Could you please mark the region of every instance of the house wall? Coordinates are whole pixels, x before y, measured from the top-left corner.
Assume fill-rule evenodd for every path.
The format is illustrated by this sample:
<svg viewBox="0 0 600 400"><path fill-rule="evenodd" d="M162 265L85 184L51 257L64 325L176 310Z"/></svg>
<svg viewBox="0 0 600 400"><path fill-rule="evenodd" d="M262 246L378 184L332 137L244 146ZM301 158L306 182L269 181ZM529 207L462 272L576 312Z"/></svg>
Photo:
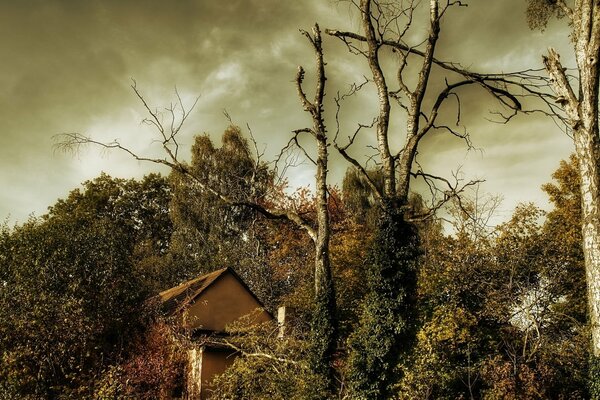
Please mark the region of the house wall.
<svg viewBox="0 0 600 400"><path fill-rule="evenodd" d="M189 307L184 316L184 324L187 328L196 329L208 330L216 332L223 332L227 325L246 315L253 313L258 308L262 308L258 302L240 282L231 274L228 273L219 278L199 296L199 298ZM264 322L272 319L271 315L265 311L261 311L252 322L255 323Z"/></svg>
<svg viewBox="0 0 600 400"><path fill-rule="evenodd" d="M213 388L212 381L217 375L223 373L234 361L236 356L234 351L225 349L217 349L203 346L203 347L192 349L188 351L188 364L186 398L188 400L206 400L211 398L211 393Z"/></svg>
<svg viewBox="0 0 600 400"><path fill-rule="evenodd" d="M220 349L204 348L202 358L201 394L200 399L203 400L211 398L211 392L213 388L212 382L216 375L223 373L234 361L236 357L233 351Z"/></svg>

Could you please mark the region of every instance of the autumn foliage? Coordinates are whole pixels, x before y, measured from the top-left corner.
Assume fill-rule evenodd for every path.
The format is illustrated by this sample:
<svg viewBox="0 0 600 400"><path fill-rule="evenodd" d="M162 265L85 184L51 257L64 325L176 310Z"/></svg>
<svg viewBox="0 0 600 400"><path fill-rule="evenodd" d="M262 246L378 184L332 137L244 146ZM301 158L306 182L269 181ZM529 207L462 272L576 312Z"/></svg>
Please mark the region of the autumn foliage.
<svg viewBox="0 0 600 400"><path fill-rule="evenodd" d="M271 310L283 304L295 310L294 329L285 339L278 338L276 325L230 327L228 340L239 355L232 369L218 378L218 398L323 398L328 391L306 363L311 351L307 341L313 310L312 246L308 237L289 222L264 220L251 213L198 197L185 205L186 194L197 189L176 174L168 180L154 175L141 181L122 181L103 175L56 203L45 216L0 232L1 323L0 398L41 398L154 399L185 395L186 350L190 344L190 332L180 331L148 306L147 299L160 287L166 287L210 268L198 263L209 255L222 266L233 255L247 258L234 266ZM433 219L410 225L386 224L363 188L348 184L341 188L330 188L329 205L332 231L331 254L340 335L333 362L337 395L341 398L454 399L588 399L588 339L583 258L580 246L578 180L573 158L561 163L551 182L543 186L553 207L547 212L532 204L519 205L510 219L494 228L472 218L494 212L474 208L497 203L465 199L447 212L452 225ZM261 201L282 202L309 217L315 213L313 194L307 188L287 195L282 186L272 185ZM210 214L213 206L226 216L223 226ZM209 154L218 151L203 137L199 140ZM230 148L245 149L229 132ZM401 249L395 254L380 253L389 248ZM240 194L243 184L229 181ZM192 220L206 217L211 226ZM385 369L386 376L368 375ZM382 247L383 240L397 244Z"/></svg>

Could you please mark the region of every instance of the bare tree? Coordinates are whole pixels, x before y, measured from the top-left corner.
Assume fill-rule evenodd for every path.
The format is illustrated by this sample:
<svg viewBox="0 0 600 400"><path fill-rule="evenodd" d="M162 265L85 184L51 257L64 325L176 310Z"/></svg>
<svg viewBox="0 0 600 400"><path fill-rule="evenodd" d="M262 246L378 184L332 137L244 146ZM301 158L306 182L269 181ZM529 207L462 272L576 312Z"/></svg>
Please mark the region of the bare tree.
<svg viewBox="0 0 600 400"><path fill-rule="evenodd" d="M372 74L372 81L376 87L379 102L378 113L375 122L378 157L384 178L383 188L379 188L369 177L367 170L358 160L350 156L348 151L359 133L370 126L362 125L350 136L348 142L343 145L336 141L336 147L343 157L359 170L370 184L374 194L386 207L407 208L411 178L421 178L432 188L438 188L429 215L450 199L455 197L467 187L479 182L462 183L425 173L421 168L414 169L419 144L426 135L435 131L444 131L461 139L471 146L467 130L460 130L460 100L458 96L459 89L466 86L477 85L485 89L510 111L499 115L505 122L522 109L521 102L508 90L509 86L536 79L527 71L508 75L496 74L480 74L465 69L454 63L441 61L434 57L440 32L442 19L450 8L467 5L460 1L441 0L430 0L426 36L421 43L412 44L408 42L414 28L419 2L411 1L361 0L354 3L360 15L362 33L329 29L327 33L342 40L350 52L365 57ZM386 75L382 66L382 53L385 49L394 51L398 59L394 84ZM394 105L399 106L406 115L406 128L401 132L390 132L390 120ZM456 124L439 122L441 108L449 100L454 100L456 105ZM453 74L455 79L451 83L447 77L444 87L438 91L431 82L434 67ZM393 135L404 135L404 144L397 152L392 149L390 143ZM418 66L416 76L413 69L407 66L414 63Z"/></svg>
<svg viewBox="0 0 600 400"><path fill-rule="evenodd" d="M359 124L344 143L340 143L340 120L333 144L347 161L356 168L370 187L383 212L373 256L371 261L368 298L363 306L360 326L350 339L350 389L354 398L384 399L390 396L398 355L407 350L414 328L411 313L413 307L418 236L409 222L429 217L451 199L460 204L460 195L468 188L478 184L478 180L463 182L457 173L449 178L428 173L423 170L417 160L419 146L424 137L434 132L444 132L463 140L468 147L472 147L468 133L461 123L460 90L474 85L488 92L505 111L496 113L501 122L506 122L523 109L520 97L539 96L548 83L532 71L523 71L510 74L483 74L470 71L455 63L442 61L435 57L443 17L453 8L467 5L461 0L431 0L424 2L409 0L349 0L359 13L360 33L333 29L326 30L328 34L341 40L349 52L365 59L371 73L366 82L352 87L349 93L336 97L339 118L341 102L371 82L375 86L378 102L377 115L371 124ZM383 177L383 186L378 185L367 165L350 154L358 137L370 128L377 143L374 159L377 170ZM425 212L410 210L409 196L412 179L422 179L430 189L432 200ZM406 123L401 129L391 129L392 113L403 112ZM389 74L389 63L386 59L390 54L396 58L395 74ZM453 122L444 122L448 117L448 108L454 111ZM403 145L395 151L391 142L403 140ZM427 30L424 37L414 31L422 31L424 24ZM512 87L518 88L519 95L513 94ZM422 25L416 21L421 18L427 18ZM541 101L549 102L546 95Z"/></svg>
<svg viewBox="0 0 600 400"><path fill-rule="evenodd" d="M323 106L326 80L320 27L316 23L312 30L312 35L306 31L301 31L312 45L316 58L316 88L313 102L309 101L302 85L305 73L303 68L299 66L295 81L298 94L304 110L311 115L313 123L312 128L305 128L294 131L293 143L298 143L297 136L303 133L307 133L314 138L317 145L316 169L316 193L317 225L316 236L313 240L315 245L315 275L314 279L315 305L313 320L311 325L313 346L314 368L327 378L330 388L333 382L332 357L337 343L336 309L335 296L330 263L329 244L331 235L328 202L327 172L328 164L328 148L329 144L323 114L324 110Z"/></svg>
<svg viewBox="0 0 600 400"><path fill-rule="evenodd" d="M429 131L444 130L464 139L469 137L446 124L438 123L441 105L452 97L458 101L457 89L474 83L490 92L510 112L498 115L506 122L518 112L541 112L565 124L574 141L582 183L583 246L586 266L590 320L592 331L592 351L596 360L600 357L600 143L598 123L598 110L600 39L600 4L595 0L528 0L531 27L543 28L551 16L565 17L572 28L571 35L579 77L572 77L561 63L557 52L551 48L543 61L549 78L542 77L539 70L529 70L506 74L481 74L469 71L456 64L438 60L434 56L442 18L451 7L465 5L461 0L429 0L429 31L422 43L408 44L408 33L415 17L418 2L410 1L361 0L352 2L360 13L362 34L328 29L329 34L342 40L351 52L362 56L367 60L379 98L379 113L376 119L376 134L380 167L384 175L384 187L380 190L371 180L371 187L376 197L393 208L406 206L411 177L419 177L431 182L444 183L443 179L425 174L421 169L413 170L419 142ZM404 146L397 153L391 152L389 126L391 109L395 102L405 111L407 118ZM396 88L392 88L385 76L380 58L381 49L392 48L398 56ZM433 67L456 73L456 79L436 94L431 93L430 79ZM348 154L348 149L364 126L360 126L346 145L337 145L339 152L368 179L367 169ZM414 86L410 88L407 65L416 59L420 64ZM538 99L541 106L529 111L522 109L520 98ZM461 187L451 186L442 192L442 202L457 195ZM425 94L434 97L433 106L426 107Z"/></svg>
<svg viewBox="0 0 600 400"><path fill-rule="evenodd" d="M598 122L600 37L600 3L595 0L576 0L572 1L558 0L529 0L529 21L531 27L544 28L550 16L566 17L572 29L571 36L578 73L578 79L572 79L562 64L558 53L552 47L543 59L557 103L564 113L564 119L573 137L581 180L582 224L583 244L589 307L589 317L592 335L592 351L597 364L600 356L600 164L600 142ZM600 387L596 387L595 397L600 397ZM600 377L595 376L596 386L600 386Z"/></svg>

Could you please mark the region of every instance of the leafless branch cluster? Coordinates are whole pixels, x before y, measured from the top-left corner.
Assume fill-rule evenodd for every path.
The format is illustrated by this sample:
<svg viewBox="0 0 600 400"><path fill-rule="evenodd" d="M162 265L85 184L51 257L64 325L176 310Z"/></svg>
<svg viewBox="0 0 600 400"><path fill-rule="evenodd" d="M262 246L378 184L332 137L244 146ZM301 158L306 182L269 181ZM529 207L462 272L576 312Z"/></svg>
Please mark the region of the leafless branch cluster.
<svg viewBox="0 0 600 400"><path fill-rule="evenodd" d="M131 87L134 93L143 105L149 116L144 118L141 122L152 127L159 135L159 141L166 155L166 158L151 158L139 154L132 149L122 145L118 139L108 142L101 142L80 133L64 133L55 137L56 144L56 148L63 151L79 151L81 147L92 144L108 150L115 149L125 152L138 161L145 161L165 165L181 172L185 166L178 161L178 154L180 145L178 141L178 135L190 114L194 109L199 99L198 96L189 107L186 107L177 89L175 88L176 102L161 110L151 107L146 100L137 87L137 83L134 79Z"/></svg>
<svg viewBox="0 0 600 400"><path fill-rule="evenodd" d="M415 178L422 178L429 190L431 198L431 204L426 211L418 214L409 215L409 220L416 221L421 221L430 218L450 201L454 201L456 205L467 215L471 218L475 218L472 213L469 207L464 206L462 196L467 189L476 187L485 181L481 180L470 180L466 182L460 177L460 170L452 171L452 181L444 177L431 174L424 172L420 168L415 172L410 173Z"/></svg>
<svg viewBox="0 0 600 400"><path fill-rule="evenodd" d="M160 113L157 109L152 109L147 103L144 97L138 90L136 81L134 79L131 87L137 97L143 104L150 117L142 119L142 123L152 126L159 132L162 138L162 145L165 151L169 156L172 161L176 161L179 148L179 144L177 140L177 136L186 120L197 104L199 97L197 97L187 111L186 108L176 87L175 92L177 100L164 110L167 115L167 124L164 120L164 113Z"/></svg>
<svg viewBox="0 0 600 400"><path fill-rule="evenodd" d="M372 77L352 86L347 94L336 96L336 112L337 128L334 144L339 153L360 172L371 187L376 198L394 200L400 204L405 204L408 196L410 176L424 178L434 193L445 193L450 187L454 192L459 191L459 187L443 179L434 179L420 168L414 171L417 149L422 139L431 132L446 132L464 141L469 149L474 148L468 132L461 122L462 107L460 97L461 88L477 87L487 91L496 102L498 109L491 112L494 122L505 124L520 113L540 113L552 117L558 125L564 126L566 120L560 106L560 98L555 97L550 88L550 80L543 74L541 69L531 69L506 73L479 73L466 68L457 63L440 60L434 56L443 16L452 8L466 6L466 2L433 0L429 2L429 24L425 38L415 39L414 28L423 24L416 24L415 19L423 15L417 11L422 2L412 0L398 1L376 0L351 0L350 2L358 11L361 22L361 33L332 29L325 30L327 34L340 40L352 54L358 55L365 59L372 73ZM346 143L340 143L340 116L341 102L351 96L371 82L377 90L380 111L371 124L357 123L355 131L348 134ZM377 150L377 167L381 169L384 177L384 187L380 188L369 178L368 169L348 152L360 133L374 128L376 130ZM391 132L389 126L393 105L398 106L407 116L404 145L399 151L393 153L390 147ZM385 48L397 56L394 84L384 71L382 59ZM431 81L434 75L444 77L444 86L437 91ZM442 116L446 120L450 109L454 110L455 119L450 123L440 121ZM444 105L453 100L452 109ZM433 211L441 206L437 203L432 206ZM442 188L434 190L436 184L442 184Z"/></svg>
<svg viewBox="0 0 600 400"><path fill-rule="evenodd" d="M294 210L284 210L265 205L254 201L237 199L223 193L196 174L192 170L186 163L180 160L178 152L179 146L178 137L185 122L196 104L198 99L189 107L185 106L178 92L176 92L177 101L161 111L151 107L138 89L135 80L131 87L137 97L143 105L148 115L141 123L151 126L154 132L159 136L158 140L161 144L166 156L162 158L158 157L150 157L140 154L131 148L123 145L116 139L109 142L103 142L81 133L63 133L55 137L57 149L63 151L78 152L85 146L92 145L107 150L117 150L127 154L136 160L164 165L190 179L197 188L214 196L230 206L237 206L246 207L260 213L265 217L269 219L288 220L306 231L311 238L316 238L316 232L311 222L302 215Z"/></svg>

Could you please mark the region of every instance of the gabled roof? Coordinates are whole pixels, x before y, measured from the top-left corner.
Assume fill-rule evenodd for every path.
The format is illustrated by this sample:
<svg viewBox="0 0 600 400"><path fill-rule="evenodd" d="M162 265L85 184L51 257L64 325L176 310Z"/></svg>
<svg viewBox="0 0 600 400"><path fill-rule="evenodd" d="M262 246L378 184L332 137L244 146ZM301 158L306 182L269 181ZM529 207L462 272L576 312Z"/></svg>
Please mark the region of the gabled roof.
<svg viewBox="0 0 600 400"><path fill-rule="evenodd" d="M172 315L184 309L195 302L197 298L221 277L227 274L234 276L247 291L268 314L272 317L271 313L266 310L263 304L236 272L231 267L226 267L185 282L175 287L171 288L159 293L157 297L161 303L163 312L167 315Z"/></svg>
<svg viewBox="0 0 600 400"><path fill-rule="evenodd" d="M159 293L160 302L162 303L162 309L167 315L171 315L184 308L195 300L204 291L222 275L230 269L228 268L224 268L201 276Z"/></svg>

